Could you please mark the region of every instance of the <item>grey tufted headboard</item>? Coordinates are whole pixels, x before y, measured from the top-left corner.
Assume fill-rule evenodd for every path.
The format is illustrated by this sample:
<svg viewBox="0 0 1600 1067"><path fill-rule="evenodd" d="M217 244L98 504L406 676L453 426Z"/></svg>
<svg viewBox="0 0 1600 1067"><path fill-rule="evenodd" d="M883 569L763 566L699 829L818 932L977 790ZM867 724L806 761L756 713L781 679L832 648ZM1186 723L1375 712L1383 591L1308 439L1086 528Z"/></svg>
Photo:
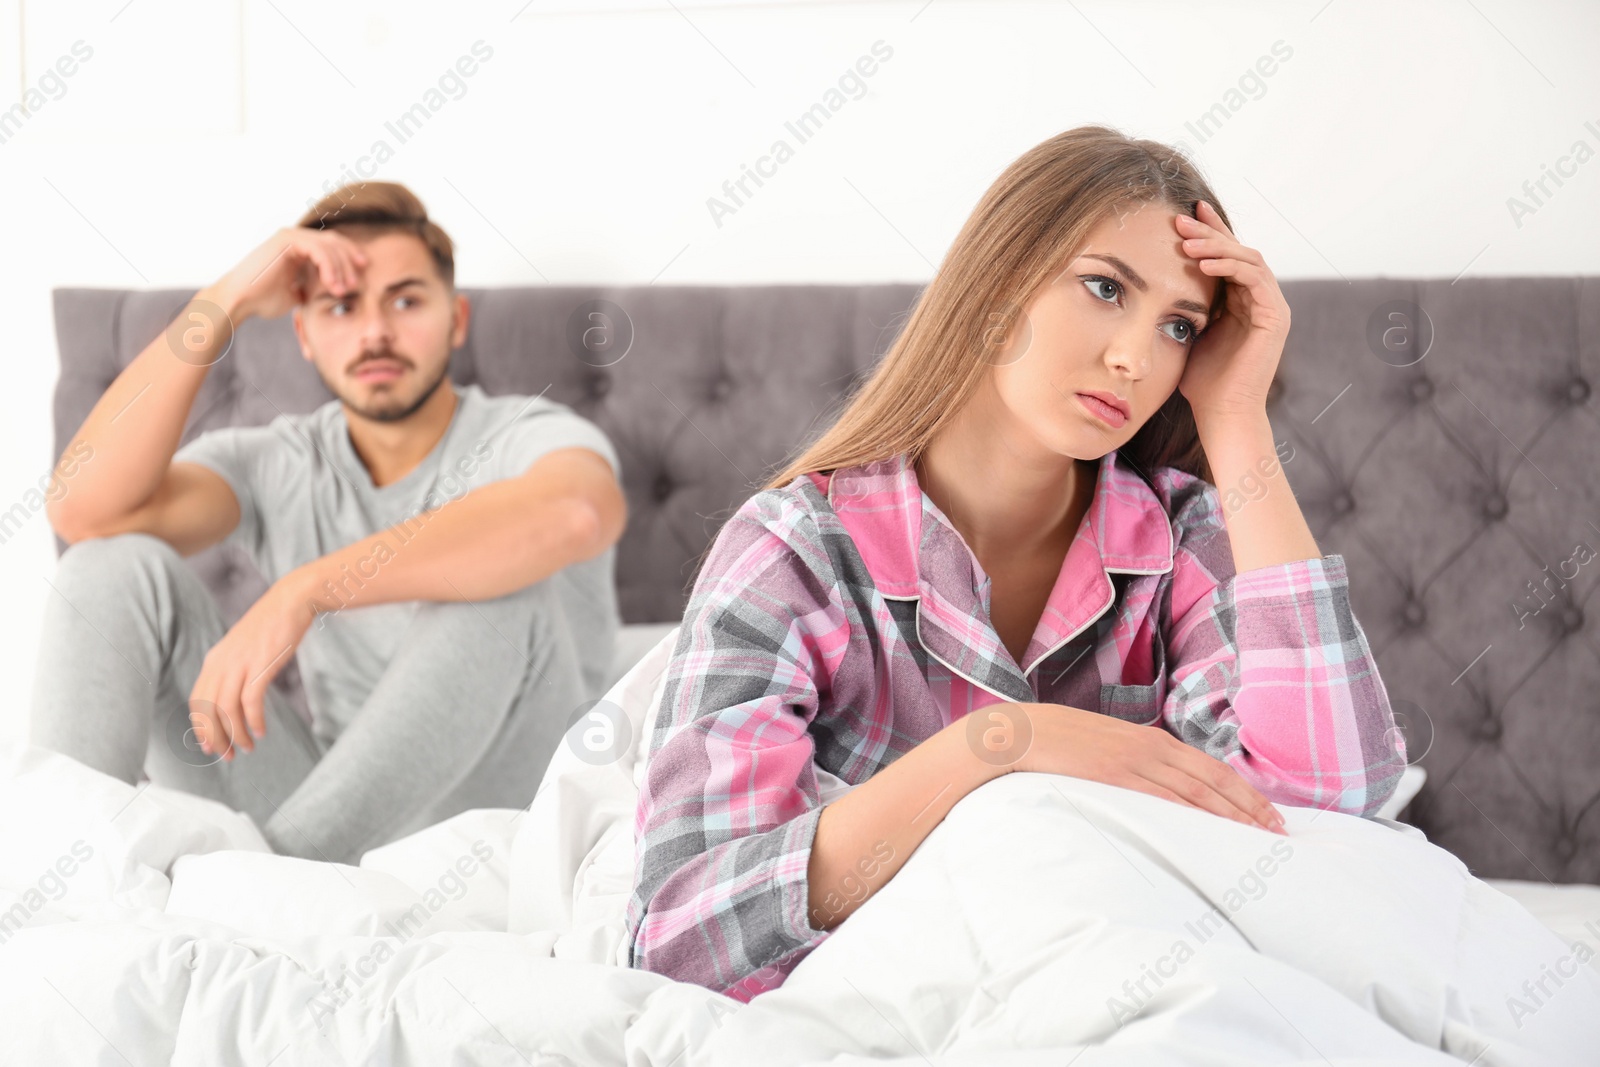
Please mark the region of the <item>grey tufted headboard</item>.
<svg viewBox="0 0 1600 1067"><path fill-rule="evenodd" d="M1430 776L1406 817L1482 876L1600 883L1600 627L1585 605L1600 576L1599 414L1588 376L1600 365L1600 282L1591 277L1455 281L1317 280L1282 283L1295 318L1270 410L1291 483L1322 548L1348 559L1354 608L1376 653L1410 749ZM476 308L470 338L453 365L453 378L493 393L542 391L599 424L618 444L631 521L616 559L618 595L625 622L673 622L681 616L693 567L723 521L786 455L823 425L844 393L888 346L919 290L912 285L716 287L518 288L467 290ZM57 455L111 379L174 317L190 293L63 289L54 294L62 373L54 399ZM202 390L184 438L221 425L265 423L280 412L305 412L329 398L300 355L287 319L247 323ZM214 549L194 559L231 620L264 588L248 561ZM616 329L607 348L579 341L593 310L609 312ZM280 679L297 699L298 679L288 670Z"/></svg>

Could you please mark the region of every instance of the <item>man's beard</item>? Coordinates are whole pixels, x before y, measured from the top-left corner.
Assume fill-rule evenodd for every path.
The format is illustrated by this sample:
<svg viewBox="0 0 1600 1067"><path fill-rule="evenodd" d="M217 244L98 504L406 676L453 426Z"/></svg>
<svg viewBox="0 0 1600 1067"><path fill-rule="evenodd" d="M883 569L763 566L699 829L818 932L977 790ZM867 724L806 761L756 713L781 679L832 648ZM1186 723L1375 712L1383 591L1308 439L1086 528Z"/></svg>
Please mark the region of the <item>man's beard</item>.
<svg viewBox="0 0 1600 1067"><path fill-rule="evenodd" d="M448 358L441 366L438 375L419 394L415 399L401 407L388 406L365 406L355 398L336 388L318 368L318 374L326 388L337 396L343 404L362 417L372 421L391 423L407 419L424 405L438 389L448 376L449 364ZM351 367L352 373L364 363L374 359L386 358L412 366L409 360L403 360L390 350L366 354Z"/></svg>

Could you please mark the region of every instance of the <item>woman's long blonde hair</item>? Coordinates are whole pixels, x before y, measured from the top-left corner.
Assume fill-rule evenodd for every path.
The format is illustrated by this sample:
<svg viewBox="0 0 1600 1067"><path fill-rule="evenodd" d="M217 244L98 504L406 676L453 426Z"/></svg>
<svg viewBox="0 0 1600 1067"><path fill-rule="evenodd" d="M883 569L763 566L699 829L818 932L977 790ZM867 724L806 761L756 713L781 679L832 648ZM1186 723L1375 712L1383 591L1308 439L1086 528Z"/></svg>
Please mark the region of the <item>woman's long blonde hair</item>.
<svg viewBox="0 0 1600 1067"><path fill-rule="evenodd" d="M849 467L906 453L912 463L972 394L1032 298L1064 268L1102 219L1145 203L1166 204L1193 217L1198 199L1208 201L1228 220L1210 187L1183 153L1165 144L1131 137L1105 126L1089 125L1065 131L1032 148L1006 168L981 199L917 301L901 334L831 425L762 488L782 487L801 474ZM1188 401L1176 389L1166 403L1118 451L1147 481L1158 466L1170 466L1213 482ZM1226 280L1219 277L1211 318L1218 316L1226 299Z"/></svg>

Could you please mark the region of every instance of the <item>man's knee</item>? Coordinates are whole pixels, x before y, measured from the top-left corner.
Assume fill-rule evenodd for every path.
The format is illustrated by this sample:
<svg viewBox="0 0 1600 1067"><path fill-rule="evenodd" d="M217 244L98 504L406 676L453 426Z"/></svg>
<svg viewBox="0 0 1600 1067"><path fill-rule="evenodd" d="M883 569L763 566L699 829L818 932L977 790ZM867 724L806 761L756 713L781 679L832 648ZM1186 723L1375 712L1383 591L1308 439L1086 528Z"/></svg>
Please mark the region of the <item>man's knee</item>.
<svg viewBox="0 0 1600 1067"><path fill-rule="evenodd" d="M177 549L153 534L139 533L126 533L103 537L92 537L68 546L56 563L56 573L66 577L82 575L104 580L132 573L142 566L170 566L183 560Z"/></svg>
<svg viewBox="0 0 1600 1067"><path fill-rule="evenodd" d="M172 546L160 538L144 533L130 532L101 538L90 538L70 545L58 560L55 584L66 595L73 588L101 595L135 580L140 576L183 565L182 558Z"/></svg>

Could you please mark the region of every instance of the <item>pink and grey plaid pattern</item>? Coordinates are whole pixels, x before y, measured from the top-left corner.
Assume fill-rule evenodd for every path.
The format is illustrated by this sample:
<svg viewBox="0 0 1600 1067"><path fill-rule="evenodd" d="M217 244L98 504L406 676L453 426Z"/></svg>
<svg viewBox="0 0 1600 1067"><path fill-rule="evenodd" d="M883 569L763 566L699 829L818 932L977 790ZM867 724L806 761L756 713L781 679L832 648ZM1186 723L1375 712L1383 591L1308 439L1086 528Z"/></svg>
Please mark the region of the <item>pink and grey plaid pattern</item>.
<svg viewBox="0 0 1600 1067"><path fill-rule="evenodd" d="M1225 762L1274 802L1370 815L1391 795L1405 766L1404 744L1364 633L1350 609L1344 558L1332 555L1236 573L1216 489L1171 467L1156 470L1151 486L1112 451L1099 461L1095 493L1020 665L989 623L990 580L954 526L921 490L905 456L801 478L751 497L720 530L691 595L658 710L635 821L635 884L627 909L631 965L709 987L743 1002L777 985L827 934L809 923L807 866L821 808L816 767L857 785L951 722L987 705L1005 702L1065 704L1160 728Z"/></svg>

